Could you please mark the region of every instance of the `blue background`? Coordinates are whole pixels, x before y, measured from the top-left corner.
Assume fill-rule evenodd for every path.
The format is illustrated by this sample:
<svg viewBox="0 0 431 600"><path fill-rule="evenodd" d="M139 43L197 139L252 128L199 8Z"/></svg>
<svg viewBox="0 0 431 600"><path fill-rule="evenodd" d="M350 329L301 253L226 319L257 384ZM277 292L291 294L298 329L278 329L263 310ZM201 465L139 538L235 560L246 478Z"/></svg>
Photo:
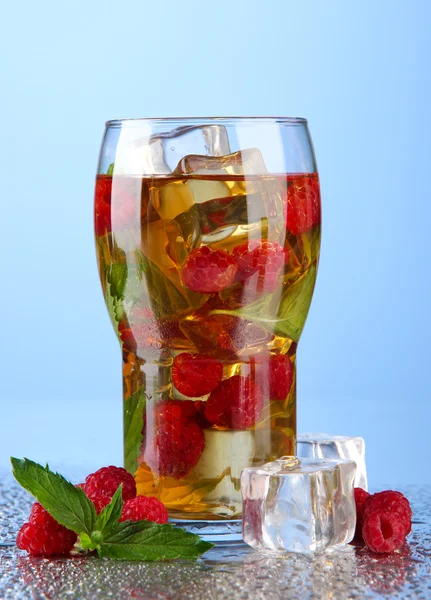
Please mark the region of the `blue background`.
<svg viewBox="0 0 431 600"><path fill-rule="evenodd" d="M1 413L0 466L6 466L10 454L84 470L122 461L120 351L104 306L96 269L92 220L93 183L104 122L107 118L147 116L256 114L307 116L319 164L324 206L324 232L320 270L314 300L299 350L299 429L363 435L367 443L370 484L431 482L430 455L430 249L430 38L431 3L424 0L335 1L237 0L211 2L129 1L125 3L77 0L60 3L49 0L38 3L10 3L3 9L1 123L0 168L2 173L1 296Z"/></svg>

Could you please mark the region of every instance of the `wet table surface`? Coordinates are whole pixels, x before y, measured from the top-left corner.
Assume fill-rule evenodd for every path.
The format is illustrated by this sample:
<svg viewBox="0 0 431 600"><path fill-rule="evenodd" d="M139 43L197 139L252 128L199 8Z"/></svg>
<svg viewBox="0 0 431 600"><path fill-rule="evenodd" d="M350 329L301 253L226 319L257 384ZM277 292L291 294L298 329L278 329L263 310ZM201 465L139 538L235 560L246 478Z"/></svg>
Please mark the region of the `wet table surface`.
<svg viewBox="0 0 431 600"><path fill-rule="evenodd" d="M385 556L373 555L364 549L350 546L336 552L311 558L298 555L279 557L257 553L244 545L217 546L196 562L182 561L159 563L138 563L88 558L50 560L30 557L15 547L14 542L17 531L29 514L31 499L8 474L0 477L0 599L88 599L95 600L109 598L145 600L250 599L256 600L324 598L333 599L390 597L394 598L431 599L431 486L412 486L402 489L412 503L414 514L413 529L404 547L396 554Z"/></svg>

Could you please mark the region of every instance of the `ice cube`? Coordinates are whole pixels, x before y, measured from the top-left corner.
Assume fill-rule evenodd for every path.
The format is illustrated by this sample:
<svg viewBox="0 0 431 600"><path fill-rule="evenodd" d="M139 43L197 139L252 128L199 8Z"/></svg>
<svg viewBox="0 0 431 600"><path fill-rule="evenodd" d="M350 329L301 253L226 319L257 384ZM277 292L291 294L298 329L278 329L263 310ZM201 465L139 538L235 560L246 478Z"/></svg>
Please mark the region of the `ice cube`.
<svg viewBox="0 0 431 600"><path fill-rule="evenodd" d="M352 460L330 460L287 457L282 458L259 467L244 469L241 476L241 487L243 499L243 540L257 550L266 550L282 552L319 553L329 548L350 542L354 536L356 521L356 513L353 489L353 483L356 466Z"/></svg>
<svg viewBox="0 0 431 600"><path fill-rule="evenodd" d="M193 477L199 480L214 480L222 478L215 488L205 496L204 500L211 508L211 513L223 516L228 516L232 518L241 514L242 499L240 485L241 471L250 465L254 455L255 445L253 431L219 431L207 429L205 433L205 449L201 456L197 465L192 472Z"/></svg>
<svg viewBox="0 0 431 600"><path fill-rule="evenodd" d="M222 125L212 124L200 126L183 126L168 132L151 135L150 127L147 135L143 137L143 127L123 127L120 134L116 150L115 173L131 173L135 175L150 175L169 174L174 170L178 163L184 156L196 153L213 156L222 156L230 153L229 139L226 128Z"/></svg>
<svg viewBox="0 0 431 600"><path fill-rule="evenodd" d="M355 461L357 466L354 485L367 491L367 481L365 457L365 443L362 437L353 437L320 433L303 433L297 435L297 456L307 458L338 459L349 459Z"/></svg>
<svg viewBox="0 0 431 600"><path fill-rule="evenodd" d="M201 174L205 175L210 174L232 175L236 176L241 175L247 176L254 175L265 175L267 171L262 154L257 148L248 148L227 155L209 156L195 154L184 156L179 162L174 174L181 174L194 175Z"/></svg>

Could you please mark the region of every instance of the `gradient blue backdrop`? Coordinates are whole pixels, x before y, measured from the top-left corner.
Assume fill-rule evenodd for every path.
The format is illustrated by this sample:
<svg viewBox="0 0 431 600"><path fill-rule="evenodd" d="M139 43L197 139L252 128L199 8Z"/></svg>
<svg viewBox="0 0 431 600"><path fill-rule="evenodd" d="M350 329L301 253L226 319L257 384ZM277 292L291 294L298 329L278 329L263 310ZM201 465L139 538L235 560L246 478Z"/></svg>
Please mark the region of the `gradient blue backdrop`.
<svg viewBox="0 0 431 600"><path fill-rule="evenodd" d="M324 206L324 232L320 272L310 315L299 348L299 429L363 435L367 443L370 484L431 482L430 421L430 204L430 2L386 0L348 1L224 0L208 3L167 0L112 2L74 0L60 3L49 0L36 3L9 3L3 9L1 44L2 70L0 168L2 172L1 297L1 413L0 466L6 466L9 455L26 456L58 466L91 468L122 461L120 352L103 303L94 256L92 217L93 183L104 122L107 118L147 116L256 114L307 116L319 164Z"/></svg>

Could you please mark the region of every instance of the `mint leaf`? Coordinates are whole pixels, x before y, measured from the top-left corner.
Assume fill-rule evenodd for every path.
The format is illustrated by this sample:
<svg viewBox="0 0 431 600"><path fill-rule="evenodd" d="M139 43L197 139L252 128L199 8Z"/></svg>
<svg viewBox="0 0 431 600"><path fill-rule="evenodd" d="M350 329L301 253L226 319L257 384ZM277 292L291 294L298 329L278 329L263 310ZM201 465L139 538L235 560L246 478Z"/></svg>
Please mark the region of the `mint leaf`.
<svg viewBox="0 0 431 600"><path fill-rule="evenodd" d="M143 416L146 403L146 396L144 386L142 386L124 402L123 425L124 423L124 466L130 473L134 474L138 467L138 459L142 442Z"/></svg>
<svg viewBox="0 0 431 600"><path fill-rule="evenodd" d="M110 294L120 299L124 298L124 292L127 281L128 269L127 264L123 263L113 263L110 268L107 274L107 278L110 285Z"/></svg>
<svg viewBox="0 0 431 600"><path fill-rule="evenodd" d="M123 485L121 483L111 500L111 502L105 507L103 509L98 516L95 525L95 529L99 531L103 534L108 531L117 523L121 515L123 505L122 494Z"/></svg>
<svg viewBox="0 0 431 600"><path fill-rule="evenodd" d="M273 333L289 337L294 341L298 341L306 320L314 289L316 274L316 266L314 263L302 276L289 286L280 299L277 294L270 294L239 309L233 310L212 310L209 315L220 314L227 314L258 323Z"/></svg>
<svg viewBox="0 0 431 600"><path fill-rule="evenodd" d="M98 554L102 557L126 560L140 560L153 561L179 558L194 559L213 547L213 544L201 540L197 535L186 532L182 529L168 525L159 525L146 521L131 522L125 521L117 525L110 535L106 537L98 549Z"/></svg>
<svg viewBox="0 0 431 600"><path fill-rule="evenodd" d="M81 488L77 488L58 473L52 472L48 466L44 467L28 459L24 458L23 460L11 457L12 468L14 476L21 486L31 493L46 510L61 524L79 534L85 533L91 536L97 517L94 505L87 497Z"/></svg>
<svg viewBox="0 0 431 600"><path fill-rule="evenodd" d="M106 174L112 176L114 172L115 163L111 163L108 167L107 172Z"/></svg>

